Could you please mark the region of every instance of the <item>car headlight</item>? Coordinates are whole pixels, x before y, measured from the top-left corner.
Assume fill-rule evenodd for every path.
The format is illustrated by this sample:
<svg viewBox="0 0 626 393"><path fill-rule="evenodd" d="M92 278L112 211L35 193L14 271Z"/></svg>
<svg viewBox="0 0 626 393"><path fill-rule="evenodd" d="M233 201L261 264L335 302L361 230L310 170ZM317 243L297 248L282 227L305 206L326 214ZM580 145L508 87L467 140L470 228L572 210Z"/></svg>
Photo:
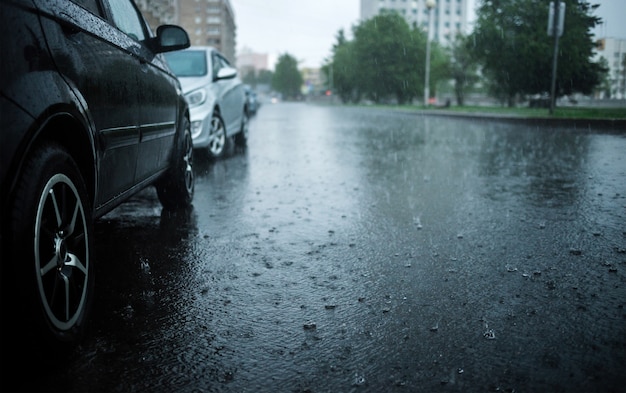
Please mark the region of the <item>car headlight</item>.
<svg viewBox="0 0 626 393"><path fill-rule="evenodd" d="M193 107L202 105L206 100L207 97L207 93L205 89L201 89L188 93L185 95L185 99L187 100L189 107Z"/></svg>

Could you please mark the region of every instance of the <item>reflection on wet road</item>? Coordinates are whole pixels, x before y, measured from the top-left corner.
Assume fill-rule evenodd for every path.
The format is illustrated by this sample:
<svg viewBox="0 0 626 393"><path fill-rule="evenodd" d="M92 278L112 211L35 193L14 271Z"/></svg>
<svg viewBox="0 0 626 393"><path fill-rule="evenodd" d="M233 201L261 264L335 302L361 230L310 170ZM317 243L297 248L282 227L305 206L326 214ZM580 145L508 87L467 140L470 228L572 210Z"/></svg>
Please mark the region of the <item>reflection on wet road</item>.
<svg viewBox="0 0 626 393"><path fill-rule="evenodd" d="M46 385L68 391L326 392L439 391L479 392L498 391L621 391L626 381L623 371L626 355L626 137L618 134L424 116L354 108L338 108L299 104L267 104L251 122L249 148L218 162L197 159L197 185L193 210L174 214L161 211L153 192L145 192L96 223L97 297L92 329L71 363L47 376Z"/></svg>

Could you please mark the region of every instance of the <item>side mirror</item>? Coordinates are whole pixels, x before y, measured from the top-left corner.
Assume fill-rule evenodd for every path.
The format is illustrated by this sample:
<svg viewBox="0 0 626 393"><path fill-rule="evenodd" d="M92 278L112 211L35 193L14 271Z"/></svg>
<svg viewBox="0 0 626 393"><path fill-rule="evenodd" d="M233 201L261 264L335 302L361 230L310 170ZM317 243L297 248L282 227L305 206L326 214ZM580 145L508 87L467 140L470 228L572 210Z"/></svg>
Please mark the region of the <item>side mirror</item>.
<svg viewBox="0 0 626 393"><path fill-rule="evenodd" d="M216 77L216 80L231 79L236 77L237 75L237 71L235 68L229 67L224 67L219 70Z"/></svg>
<svg viewBox="0 0 626 393"><path fill-rule="evenodd" d="M181 27L174 25L162 25L157 28L156 37L152 38L148 43L148 45L155 54L179 50L188 48L190 45L189 37L186 31Z"/></svg>

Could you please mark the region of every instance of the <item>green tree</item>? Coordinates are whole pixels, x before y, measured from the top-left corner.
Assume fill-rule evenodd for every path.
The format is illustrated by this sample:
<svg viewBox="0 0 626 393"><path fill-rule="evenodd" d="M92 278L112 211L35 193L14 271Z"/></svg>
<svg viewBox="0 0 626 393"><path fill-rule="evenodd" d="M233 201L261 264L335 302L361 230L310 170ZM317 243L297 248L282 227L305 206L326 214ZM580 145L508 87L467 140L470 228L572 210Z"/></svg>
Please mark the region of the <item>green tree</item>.
<svg viewBox="0 0 626 393"><path fill-rule="evenodd" d="M257 84L262 84L271 85L274 73L272 71L268 70L260 70L257 76Z"/></svg>
<svg viewBox="0 0 626 393"><path fill-rule="evenodd" d="M332 71L334 89L344 102L360 100L361 96L365 96L376 102L394 98L401 104L409 102L414 98L421 96L424 89L426 38L426 33L415 26L411 28L401 16L394 12L386 12L364 21L353 27L353 40L348 42L342 29L336 35L337 41L332 50L332 59L324 68L328 77ZM431 91L435 91L438 81L449 78L448 64L450 59L437 43L431 43L431 72L430 81Z"/></svg>
<svg viewBox="0 0 626 393"><path fill-rule="evenodd" d="M412 30L404 19L396 13L391 12L378 15L357 25L354 30L353 54L354 70L358 76L357 84L364 93L375 102L379 102L390 97L395 97L399 103L405 103L417 96L419 91L423 90L423 78L419 77L424 74L425 33L416 29Z"/></svg>
<svg viewBox="0 0 626 393"><path fill-rule="evenodd" d="M257 77L256 74L253 69L252 71L246 73L242 78L243 83L247 84L253 87L254 88L256 88L257 81Z"/></svg>
<svg viewBox="0 0 626 393"><path fill-rule="evenodd" d="M303 78L298 69L298 63L296 59L287 53L285 53L279 57L272 80L272 88L276 91L282 94L285 99L295 99L299 97L301 93L301 88L303 84Z"/></svg>
<svg viewBox="0 0 626 393"><path fill-rule="evenodd" d="M337 42L333 46L333 51L331 63L324 67L327 76L327 80L332 81L334 93L338 95L343 102L358 102L360 99L360 92L358 85L359 74L354 51L354 44L346 39L343 28L336 35Z"/></svg>
<svg viewBox="0 0 626 393"><path fill-rule="evenodd" d="M242 79L243 82L249 85L253 88L257 88L257 86L263 84L270 85L272 81L273 73L268 70L259 70L258 73L254 71L251 71L245 74Z"/></svg>
<svg viewBox="0 0 626 393"><path fill-rule="evenodd" d="M468 36L458 34L452 42L449 50L450 56L450 60L448 69L451 77L454 83L454 89L457 105L463 106L465 102L465 97L467 89L472 87L478 80L477 69L477 63L471 51L471 41Z"/></svg>
<svg viewBox="0 0 626 393"><path fill-rule="evenodd" d="M485 75L491 79L491 90L493 94L506 100L510 106L514 105L517 95L545 93L551 91L553 38L547 36L548 0L480 0L475 28L471 38L477 58L481 61ZM591 14L595 7L584 0L560 0L566 3L565 25L563 34L559 42L557 85L557 97L577 92L589 94L600 81L602 69L601 65L591 60L594 46L591 30L601 20Z"/></svg>

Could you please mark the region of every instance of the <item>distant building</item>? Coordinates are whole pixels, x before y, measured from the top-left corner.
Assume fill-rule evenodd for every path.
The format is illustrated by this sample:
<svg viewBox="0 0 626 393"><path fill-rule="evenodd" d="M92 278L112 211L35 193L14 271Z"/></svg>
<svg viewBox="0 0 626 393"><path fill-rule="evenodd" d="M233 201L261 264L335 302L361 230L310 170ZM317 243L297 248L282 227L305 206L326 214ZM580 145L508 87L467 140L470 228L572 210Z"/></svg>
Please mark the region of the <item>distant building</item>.
<svg viewBox="0 0 626 393"><path fill-rule="evenodd" d="M253 52L250 48L245 47L237 54L237 65L242 75L246 75L253 72L257 76L260 71L269 69L268 62L268 54L258 53Z"/></svg>
<svg viewBox="0 0 626 393"><path fill-rule="evenodd" d="M236 42L236 28L234 12L229 0L135 0L148 22L153 29L162 24L177 24L183 27L188 32L192 45L206 45L215 47L226 56L231 63L236 64L236 56L235 52Z"/></svg>
<svg viewBox="0 0 626 393"><path fill-rule="evenodd" d="M609 67L609 71L608 75L610 86L610 98L622 99L626 99L626 39L610 38L602 38L597 41L595 60L602 58L606 59Z"/></svg>
<svg viewBox="0 0 626 393"><path fill-rule="evenodd" d="M178 0L135 0L151 28L154 30L160 25L165 24L174 24L178 23Z"/></svg>
<svg viewBox="0 0 626 393"><path fill-rule="evenodd" d="M467 35L468 29L468 7L467 0L435 0L436 6L429 12L432 12L432 28L431 39L445 45L449 43L455 36L459 32ZM428 28L428 10L426 6L426 0L361 0L361 20L366 20L384 12L396 12L402 16L412 26L416 26L425 30Z"/></svg>

